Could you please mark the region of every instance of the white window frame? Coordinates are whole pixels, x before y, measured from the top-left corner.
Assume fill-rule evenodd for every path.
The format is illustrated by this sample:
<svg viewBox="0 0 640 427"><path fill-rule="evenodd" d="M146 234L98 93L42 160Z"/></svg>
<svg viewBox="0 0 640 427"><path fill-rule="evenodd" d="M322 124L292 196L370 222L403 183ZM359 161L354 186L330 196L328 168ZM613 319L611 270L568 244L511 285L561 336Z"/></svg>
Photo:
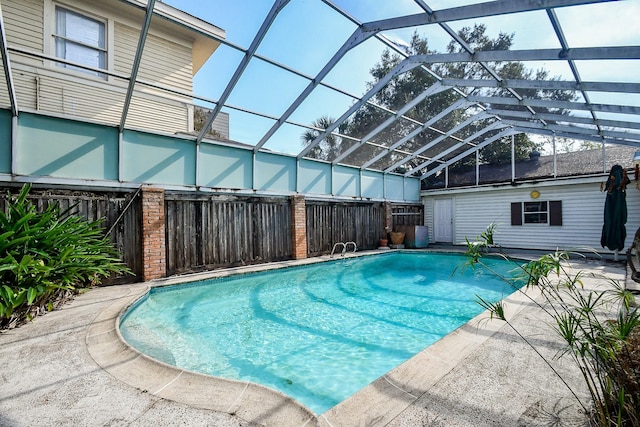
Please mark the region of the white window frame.
<svg viewBox="0 0 640 427"><path fill-rule="evenodd" d="M106 17L98 10L94 10L91 4L84 4L82 9L70 4L57 2L52 0L44 0L45 11L44 22L44 30L45 42L44 44L45 54L51 57L56 57L56 32L57 22L56 11L58 7L87 18L104 24L105 38L105 45L104 49L106 56L104 70L108 72L113 70L113 54L114 48L113 31L114 25L113 20ZM83 70L66 66L53 60L46 62L49 67L57 71L98 81L112 81L112 78L106 74L98 74L88 70Z"/></svg>
<svg viewBox="0 0 640 427"><path fill-rule="evenodd" d="M524 201L522 206L523 218L523 224L540 224L549 225L549 218L550 214L549 209L549 205L548 201ZM540 205L544 204L545 209L534 210L527 211L526 206L529 205L536 205L534 204ZM534 217L543 217L545 221L527 221L527 219Z"/></svg>

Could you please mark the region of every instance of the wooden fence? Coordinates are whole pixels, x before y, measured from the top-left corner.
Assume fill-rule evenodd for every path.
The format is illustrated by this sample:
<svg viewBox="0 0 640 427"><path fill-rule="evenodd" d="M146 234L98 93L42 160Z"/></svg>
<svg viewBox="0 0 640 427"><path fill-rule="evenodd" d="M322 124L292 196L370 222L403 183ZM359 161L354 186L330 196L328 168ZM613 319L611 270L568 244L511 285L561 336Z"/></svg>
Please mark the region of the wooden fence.
<svg viewBox="0 0 640 427"><path fill-rule="evenodd" d="M281 198L220 196L199 196L192 194L166 192L165 197L166 245L166 262L168 275L185 272L288 259L292 257L291 232L291 212L289 198Z"/></svg>
<svg viewBox="0 0 640 427"><path fill-rule="evenodd" d="M424 209L423 205L392 205L392 217L394 226L399 225L408 225L412 226L419 225L424 225Z"/></svg>
<svg viewBox="0 0 640 427"><path fill-rule="evenodd" d="M165 196L165 226L166 274L170 275L216 268L292 259L291 224L291 202L289 197L270 197L219 195L166 191ZM121 254L123 260L133 272L133 276L114 277L105 282L110 284L135 282L142 279L142 244L141 203L139 194L134 191L80 191L61 189L45 189L33 188L29 197L40 210L50 203L58 203L62 210L74 205L73 212L89 220L104 218L103 226L105 231L111 230L109 237ZM318 200L306 200L307 256L328 254L336 242L355 242L359 250L374 249L384 234L385 204L381 202L350 202ZM423 225L423 213L421 205L392 205L393 225ZM6 210L6 195L9 190L13 195L20 191L18 187L1 188L0 209Z"/></svg>
<svg viewBox="0 0 640 427"><path fill-rule="evenodd" d="M133 271L133 275L116 276L103 280L103 284L132 283L140 280L142 276L142 267L141 246L142 242L141 223L141 206L139 197L129 203L136 193L134 191L128 192L119 192L75 191L60 189L46 189L32 188L28 198L33 202L37 210L41 211L45 209L48 204L56 203L63 211L71 208L70 213L92 221L103 219L102 226L106 233L111 229L109 238L121 255L123 262ZM0 189L0 209L7 213L7 193L15 195L21 190L16 187Z"/></svg>
<svg viewBox="0 0 640 427"><path fill-rule="evenodd" d="M336 242L355 242L359 250L363 250L377 248L379 240L384 233L384 221L385 211L383 203L365 203L361 202L355 203L306 200L306 209L307 252L309 256L316 256L330 252Z"/></svg>

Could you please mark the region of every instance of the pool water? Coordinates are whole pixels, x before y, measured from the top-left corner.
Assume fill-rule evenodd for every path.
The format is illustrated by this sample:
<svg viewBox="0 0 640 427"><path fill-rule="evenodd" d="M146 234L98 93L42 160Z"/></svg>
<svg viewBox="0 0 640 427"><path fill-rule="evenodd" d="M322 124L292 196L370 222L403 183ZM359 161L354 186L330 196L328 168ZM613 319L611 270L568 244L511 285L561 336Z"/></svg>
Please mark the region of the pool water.
<svg viewBox="0 0 640 427"><path fill-rule="evenodd" d="M499 301L514 291L511 285L482 269L459 269L468 259L462 255L429 253L391 253L346 259L268 272L248 274L187 284L152 289L147 297L126 313L120 325L121 334L130 345L158 360L184 369L227 378L255 382L278 390L292 397L319 415L484 311L477 302L477 295L488 301ZM516 265L501 259L483 258L494 271L508 277Z"/></svg>

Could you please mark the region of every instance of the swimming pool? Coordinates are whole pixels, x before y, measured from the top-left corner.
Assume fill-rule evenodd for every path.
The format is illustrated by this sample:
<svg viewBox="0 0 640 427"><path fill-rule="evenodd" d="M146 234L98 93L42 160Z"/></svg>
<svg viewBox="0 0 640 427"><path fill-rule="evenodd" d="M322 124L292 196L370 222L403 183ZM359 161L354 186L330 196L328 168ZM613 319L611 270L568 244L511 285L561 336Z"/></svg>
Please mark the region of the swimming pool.
<svg viewBox="0 0 640 427"><path fill-rule="evenodd" d="M184 369L227 378L256 382L278 390L294 398L319 415L479 314L483 310L475 301L477 294L490 301L500 300L514 291L509 285L480 269L451 272L467 260L461 255L429 253L391 253L321 263L312 265L152 289L148 295L123 316L120 326L121 334L130 345L158 360ZM485 262L501 274L508 275L515 265L502 260L485 258Z"/></svg>

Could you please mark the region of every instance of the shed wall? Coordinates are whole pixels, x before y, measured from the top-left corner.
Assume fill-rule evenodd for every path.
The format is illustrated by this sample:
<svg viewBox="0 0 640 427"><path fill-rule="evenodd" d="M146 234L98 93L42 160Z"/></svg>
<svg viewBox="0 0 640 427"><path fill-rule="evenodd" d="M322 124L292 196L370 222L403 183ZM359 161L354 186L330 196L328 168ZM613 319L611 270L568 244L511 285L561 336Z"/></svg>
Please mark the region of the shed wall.
<svg viewBox="0 0 640 427"><path fill-rule="evenodd" d="M603 253L611 253L611 251L600 246L605 198L606 193L600 191L599 178L585 182L574 181L542 186L521 186L516 188L490 189L462 192L450 191L446 194L428 193L423 194L425 225L429 226L430 240L435 241L434 204L437 199L452 198L453 244L465 244L465 239L474 240L492 221L497 225L495 239L497 244L509 248L525 248L545 250L587 248L591 248ZM535 189L540 192L539 201L550 201L557 200L562 201L562 226L552 226L544 224L525 224L521 226L512 226L510 218L510 203L534 201L530 194ZM640 227L640 194L631 183L628 188L626 197L628 211L626 247L631 245L635 231ZM603 175L601 182L607 180Z"/></svg>

